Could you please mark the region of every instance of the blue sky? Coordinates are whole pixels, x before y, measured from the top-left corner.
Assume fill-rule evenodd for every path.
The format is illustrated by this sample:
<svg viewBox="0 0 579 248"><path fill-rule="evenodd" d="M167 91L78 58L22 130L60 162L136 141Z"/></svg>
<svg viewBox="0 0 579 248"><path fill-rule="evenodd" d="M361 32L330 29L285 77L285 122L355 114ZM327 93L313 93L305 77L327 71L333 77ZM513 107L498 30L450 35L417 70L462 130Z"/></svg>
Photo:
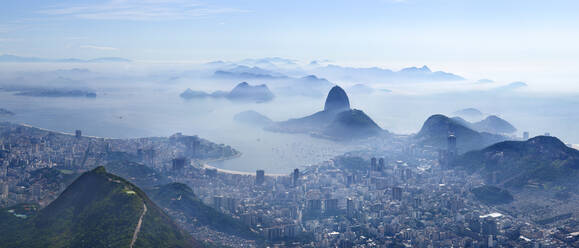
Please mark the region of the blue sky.
<svg viewBox="0 0 579 248"><path fill-rule="evenodd" d="M0 8L0 53L54 58L71 57L86 58L116 56L145 61L192 61L227 60L274 56L287 57L301 60L326 59L347 64L368 65L427 64L458 66L462 63L487 65L504 63L512 66L525 63L533 65L544 63L577 65L579 52L579 1L528 1L488 0L480 1L458 0L377 0L241 1L127 0L97 1L66 1L38 0L34 1L4 0Z"/></svg>

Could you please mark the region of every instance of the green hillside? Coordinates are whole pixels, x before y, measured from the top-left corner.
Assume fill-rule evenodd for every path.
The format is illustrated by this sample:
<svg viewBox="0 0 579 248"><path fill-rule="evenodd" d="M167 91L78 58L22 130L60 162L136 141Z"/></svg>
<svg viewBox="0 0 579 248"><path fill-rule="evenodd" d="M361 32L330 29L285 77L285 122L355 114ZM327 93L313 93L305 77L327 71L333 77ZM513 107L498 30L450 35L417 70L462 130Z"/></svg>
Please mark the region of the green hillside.
<svg viewBox="0 0 579 248"><path fill-rule="evenodd" d="M156 187L148 191L148 193L154 201L158 203L161 207L178 212L187 218L190 222L208 226L218 231L247 238L254 239L258 236L239 220L233 218L218 211L213 208L206 205L194 194L191 188L184 184L178 183L171 183L162 186Z"/></svg>
<svg viewBox="0 0 579 248"><path fill-rule="evenodd" d="M1 210L0 219L3 224L0 227L0 233L7 234L0 236L0 247L130 247L132 241L135 236L134 247L200 247L198 243L185 233L158 207L137 187L120 177L107 173L104 167L99 167L91 171L85 173L77 179L54 201L36 214L32 213L26 218L16 214L13 208ZM138 227L139 222L143 223Z"/></svg>
<svg viewBox="0 0 579 248"><path fill-rule="evenodd" d="M577 176L579 176L579 151L568 147L558 139L554 137L544 136L538 136L527 141L506 141L495 144L482 150L469 152L461 156L455 161L454 166L466 168L467 170L480 172L485 178L490 178L494 175L498 184L510 187L530 186L537 187L547 187L550 185L572 185L577 183Z"/></svg>

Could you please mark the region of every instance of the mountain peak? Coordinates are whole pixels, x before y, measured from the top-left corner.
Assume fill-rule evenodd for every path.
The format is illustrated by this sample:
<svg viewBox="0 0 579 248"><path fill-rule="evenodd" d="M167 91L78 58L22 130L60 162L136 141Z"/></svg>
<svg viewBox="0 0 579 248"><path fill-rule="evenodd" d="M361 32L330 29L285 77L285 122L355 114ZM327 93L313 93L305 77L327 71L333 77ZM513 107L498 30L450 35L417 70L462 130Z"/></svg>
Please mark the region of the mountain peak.
<svg viewBox="0 0 579 248"><path fill-rule="evenodd" d="M563 149L567 150L569 147L556 137L550 136L536 136L526 141L526 143L530 145L541 146L548 146L556 148Z"/></svg>
<svg viewBox="0 0 579 248"><path fill-rule="evenodd" d="M460 156L454 164L455 166L464 167L471 171L479 171L483 177L490 178L493 172L500 172L498 179L499 184L509 187L520 187L528 184L545 183L561 185L572 184L577 184L576 178L579 173L579 151L568 147L556 137L546 136L538 136L525 141L505 141L494 144L482 150L472 151Z"/></svg>
<svg viewBox="0 0 579 248"><path fill-rule="evenodd" d="M324 111L331 111L329 112L348 110L350 109L350 105L348 97L346 93L342 88L338 86L334 86L329 92L325 102Z"/></svg>
<svg viewBox="0 0 579 248"><path fill-rule="evenodd" d="M497 142L505 140L504 136L487 133L480 133L464 125L468 124L464 120L451 118L441 114L436 114L429 117L424 123L418 134L415 136L421 144L439 147L446 147L448 137L450 133L454 134L457 139L457 146L461 152L462 152L474 149L480 149Z"/></svg>
<svg viewBox="0 0 579 248"><path fill-rule="evenodd" d="M431 73L432 71L425 65L423 65L423 66L419 68L417 67L412 67L404 68L399 72L412 72L427 73Z"/></svg>
<svg viewBox="0 0 579 248"><path fill-rule="evenodd" d="M200 247L198 243L182 230L154 203L147 196L141 189L122 178L106 172L104 166L100 166L83 174L65 189L59 197L31 218L17 227L8 227L9 230L0 230L0 232L16 233L19 237L19 244L13 247L47 247L51 246L66 247L128 247L134 245L138 247Z"/></svg>

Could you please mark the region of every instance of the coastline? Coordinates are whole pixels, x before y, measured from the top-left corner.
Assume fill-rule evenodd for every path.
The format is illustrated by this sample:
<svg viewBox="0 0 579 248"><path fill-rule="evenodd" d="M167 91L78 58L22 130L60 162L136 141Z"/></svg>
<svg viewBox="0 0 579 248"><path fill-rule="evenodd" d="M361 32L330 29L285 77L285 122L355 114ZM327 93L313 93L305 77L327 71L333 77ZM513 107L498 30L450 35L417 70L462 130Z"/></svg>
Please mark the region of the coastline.
<svg viewBox="0 0 579 248"><path fill-rule="evenodd" d="M201 168L206 169L214 169L221 173L236 175L240 175L255 176L255 172L249 172L230 170L218 168L207 163L235 159L242 156L242 152L238 152L238 153L232 156L221 158L210 159L197 161ZM38 127L25 123L17 123L9 121L5 121L8 123L36 129L48 132L56 133L61 135L74 136L75 134ZM83 137L99 139L112 140L122 140L122 138L118 138L102 137L83 135ZM278 174L266 173L265 176L276 177L289 176L289 174ZM136 138L127 138L130 139L138 139ZM190 165L195 166L194 163Z"/></svg>
<svg viewBox="0 0 579 248"><path fill-rule="evenodd" d="M255 176L255 172L250 172L238 171L234 170L222 169L211 165L208 163L214 162L230 160L235 159L241 157L243 153L242 152L238 152L237 154L229 157L212 159L203 160L197 161L197 162L202 169L214 169L221 173L236 175L238 175ZM281 174L269 173L265 173L265 176L274 177L290 176L288 175L290 174ZM193 167L194 165L194 161L191 161Z"/></svg>
<svg viewBox="0 0 579 248"><path fill-rule="evenodd" d="M232 170L223 169L215 167L203 162L204 163L200 163L201 168L204 169L214 169L218 171L216 172L222 173L236 175L255 176L255 173L249 172L238 171ZM274 177L278 177L289 176L289 174L272 174L266 173L265 176Z"/></svg>

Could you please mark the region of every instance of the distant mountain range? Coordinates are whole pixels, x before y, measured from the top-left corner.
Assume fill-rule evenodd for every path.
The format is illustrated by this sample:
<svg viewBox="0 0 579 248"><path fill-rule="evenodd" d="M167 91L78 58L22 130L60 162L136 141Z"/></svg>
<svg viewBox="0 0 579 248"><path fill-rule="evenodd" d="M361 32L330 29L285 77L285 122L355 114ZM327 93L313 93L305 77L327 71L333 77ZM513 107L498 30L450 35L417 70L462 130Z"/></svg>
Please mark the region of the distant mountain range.
<svg viewBox="0 0 579 248"><path fill-rule="evenodd" d="M438 114L429 117L425 122L418 134L414 136L415 141L419 143L444 149L447 147L447 140L449 135L452 134L456 137L456 142L459 152L464 152L483 148L487 146L507 139L505 136L483 132L478 132L468 127L463 122Z"/></svg>
<svg viewBox="0 0 579 248"><path fill-rule="evenodd" d="M516 81L518 82L514 82L507 84L509 85L500 86L493 89L490 91L497 92L508 92L528 87L528 84L524 82Z"/></svg>
<svg viewBox="0 0 579 248"><path fill-rule="evenodd" d="M334 86L329 92L325 102L324 109L311 115L305 117L279 122L275 122L271 125L264 128L270 131L296 133L308 133L314 136L319 137L337 140L353 140L371 137L388 133L383 130L369 117L362 110L351 109L348 97L344 90L338 86Z"/></svg>
<svg viewBox="0 0 579 248"><path fill-rule="evenodd" d="M0 55L0 62L26 63L40 63L44 62L63 63L111 63L113 62L118 63L122 62L123 63L131 62L131 60L123 58L117 57L106 57L90 59L67 58L61 59L53 59L34 57L24 57L13 55L3 54L5 55Z"/></svg>
<svg viewBox="0 0 579 248"><path fill-rule="evenodd" d="M472 172L480 172L485 178L493 183L507 187L519 187L526 186L543 188L549 185L577 185L579 173L579 151L569 147L555 137L545 136L538 136L525 141L506 141L495 144L481 150L473 151L464 154L458 157L454 162L454 166L464 168Z"/></svg>
<svg viewBox="0 0 579 248"><path fill-rule="evenodd" d="M320 78L314 75L308 75L303 77L289 79L284 85L276 88L276 92L279 94L289 96L296 96L319 97L323 97L325 92L327 92L335 85L324 78Z"/></svg>
<svg viewBox="0 0 579 248"><path fill-rule="evenodd" d="M235 67L230 69L221 69L214 72L214 77L221 78L245 79L279 79L288 78L288 77L280 73L268 70L263 69L256 66L250 67L242 65L239 65Z"/></svg>
<svg viewBox="0 0 579 248"><path fill-rule="evenodd" d="M376 67L366 68L347 67L335 65L329 65L313 69L313 72L318 75L328 78L352 81L377 82L379 79L379 83L386 82L392 83L409 81L414 82L450 81L458 81L465 79L462 77L451 73L440 71L431 71L427 66L419 67L411 67L405 68L399 71L395 71L388 69L384 69Z"/></svg>
<svg viewBox="0 0 579 248"><path fill-rule="evenodd" d="M201 244L182 230L154 203L147 196L142 190L122 178L106 172L105 167L99 167L91 171L85 173L78 178L53 202L36 213L34 205L24 206L18 206L0 210L0 242L3 247L175 247L201 247Z"/></svg>
<svg viewBox="0 0 579 248"><path fill-rule="evenodd" d="M221 98L226 98L233 101L251 101L260 103L261 102L267 102L273 100L274 95L265 84L258 85L252 86L245 82L237 84L230 92L216 91L210 94L202 91L195 91L189 88L180 94L180 97L186 99L204 98L208 97Z"/></svg>
<svg viewBox="0 0 579 248"><path fill-rule="evenodd" d="M334 85L331 81L361 82L368 83L411 83L457 81L464 80L464 78L455 74L441 71L432 71L427 66L406 68L396 71L375 67L367 68L349 67L329 64L323 65L316 62L301 66L294 61L280 58L265 58L261 59L244 60L236 62L228 62L218 61L205 64L214 70L212 77L219 79L250 80L271 80L270 85L278 95L299 95L315 97L320 97ZM351 93L360 94L366 94L374 89L360 85L353 88Z"/></svg>

